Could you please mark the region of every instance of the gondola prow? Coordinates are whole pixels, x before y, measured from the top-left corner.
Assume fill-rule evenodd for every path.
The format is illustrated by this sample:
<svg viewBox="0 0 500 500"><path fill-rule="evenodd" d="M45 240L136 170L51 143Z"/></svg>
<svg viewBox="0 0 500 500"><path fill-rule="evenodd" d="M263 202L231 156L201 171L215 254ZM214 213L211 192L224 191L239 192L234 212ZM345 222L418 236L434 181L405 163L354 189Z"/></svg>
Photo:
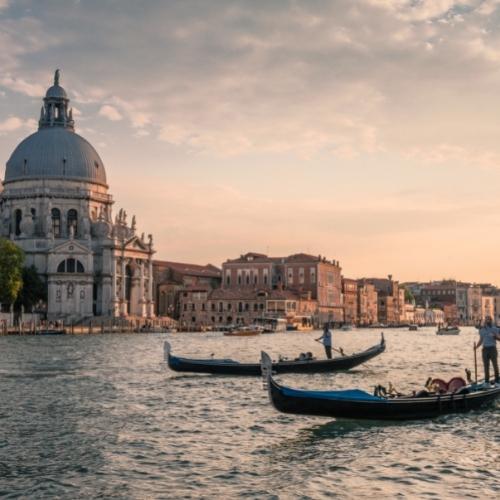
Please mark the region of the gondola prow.
<svg viewBox="0 0 500 500"><path fill-rule="evenodd" d="M167 362L169 358L171 350L171 346L169 342L165 340L164 345L164 361Z"/></svg>
<svg viewBox="0 0 500 500"><path fill-rule="evenodd" d="M269 380L272 374L272 361L269 355L265 352L261 350L261 372L263 379L263 388L268 390L269 384Z"/></svg>

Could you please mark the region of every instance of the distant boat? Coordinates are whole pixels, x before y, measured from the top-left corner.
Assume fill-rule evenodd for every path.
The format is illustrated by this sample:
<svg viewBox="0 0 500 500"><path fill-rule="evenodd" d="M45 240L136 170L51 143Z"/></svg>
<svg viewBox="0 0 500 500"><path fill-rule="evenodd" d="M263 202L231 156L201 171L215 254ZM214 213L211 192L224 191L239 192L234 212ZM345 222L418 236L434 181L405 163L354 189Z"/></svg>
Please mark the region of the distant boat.
<svg viewBox="0 0 500 500"><path fill-rule="evenodd" d="M252 325L250 326L246 326L238 327L230 331L224 332L224 336L253 336L260 335L263 331L263 327L256 325Z"/></svg>
<svg viewBox="0 0 500 500"><path fill-rule="evenodd" d="M347 324L342 325L341 330L342 331L352 331L353 329L353 325L351 324L345 323Z"/></svg>
<svg viewBox="0 0 500 500"><path fill-rule="evenodd" d="M296 316L292 319L288 321L291 321L287 324L286 329L288 331L309 331L313 330L313 322L311 316Z"/></svg>
<svg viewBox="0 0 500 500"><path fill-rule="evenodd" d="M418 329L418 325L414 324L410 324L408 328L410 332L411 331L417 331Z"/></svg>
<svg viewBox="0 0 500 500"><path fill-rule="evenodd" d="M438 330L436 332L437 335L457 335L460 333L460 329L456 326L445 326L447 327L438 326Z"/></svg>

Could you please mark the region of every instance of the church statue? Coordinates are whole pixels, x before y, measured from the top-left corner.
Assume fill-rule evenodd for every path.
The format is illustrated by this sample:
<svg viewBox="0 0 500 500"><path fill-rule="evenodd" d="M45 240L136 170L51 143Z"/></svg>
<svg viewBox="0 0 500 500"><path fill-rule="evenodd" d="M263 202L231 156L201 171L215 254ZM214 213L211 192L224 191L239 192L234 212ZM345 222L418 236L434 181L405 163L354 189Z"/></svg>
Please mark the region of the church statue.
<svg viewBox="0 0 500 500"><path fill-rule="evenodd" d="M131 229L134 233L136 230L136 218L134 214L132 217L131 225Z"/></svg>
<svg viewBox="0 0 500 500"><path fill-rule="evenodd" d="M58 69L56 69L54 76L54 85L59 85L60 74L60 70Z"/></svg>

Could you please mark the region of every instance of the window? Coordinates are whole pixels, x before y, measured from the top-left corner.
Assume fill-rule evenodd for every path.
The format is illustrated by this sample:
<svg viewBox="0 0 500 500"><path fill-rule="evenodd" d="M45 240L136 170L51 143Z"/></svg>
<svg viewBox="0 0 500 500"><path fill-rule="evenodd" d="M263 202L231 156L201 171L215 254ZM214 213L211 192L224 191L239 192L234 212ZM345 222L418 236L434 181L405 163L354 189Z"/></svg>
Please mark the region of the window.
<svg viewBox="0 0 500 500"><path fill-rule="evenodd" d="M232 305L233 304L229 303L227 305L227 310L230 311L232 310Z"/></svg>
<svg viewBox="0 0 500 500"><path fill-rule="evenodd" d="M333 272L328 272L327 275L327 281L328 285L333 285L334 283L334 277Z"/></svg>
<svg viewBox="0 0 500 500"><path fill-rule="evenodd" d="M242 280L241 271L238 271L238 274L237 279L238 285L241 285L242 284Z"/></svg>
<svg viewBox="0 0 500 500"><path fill-rule="evenodd" d="M206 310L205 303L202 303L202 308L201 306L202 311L205 311Z"/></svg>
<svg viewBox="0 0 500 500"><path fill-rule="evenodd" d="M22 219L22 211L18 209L18 210L15 211L15 235L18 236L21 234L21 229L20 227Z"/></svg>
<svg viewBox="0 0 500 500"><path fill-rule="evenodd" d="M287 271L287 280L288 284L293 284L293 269L289 268Z"/></svg>
<svg viewBox="0 0 500 500"><path fill-rule="evenodd" d="M186 311L187 311L187 305L185 302L183 305L183 310Z"/></svg>
<svg viewBox="0 0 500 500"><path fill-rule="evenodd" d="M258 311L258 305L259 304L255 303L253 309L254 311Z"/></svg>
<svg viewBox="0 0 500 500"><path fill-rule="evenodd" d="M305 279L304 272L304 268L299 268L299 282L300 284L304 284Z"/></svg>
<svg viewBox="0 0 500 500"><path fill-rule="evenodd" d="M230 274L228 273L226 276L226 285L230 286L231 282Z"/></svg>
<svg viewBox="0 0 500 500"><path fill-rule="evenodd" d="M196 308L194 303L192 303L191 306L191 310L194 311L195 311Z"/></svg>
<svg viewBox="0 0 500 500"><path fill-rule="evenodd" d="M247 303L245 303L245 311L249 311L249 304Z"/></svg>
<svg viewBox="0 0 500 500"><path fill-rule="evenodd" d="M57 272L60 273L83 273L85 272L83 264L78 260L71 258L68 259L64 260L58 265Z"/></svg>
<svg viewBox="0 0 500 500"><path fill-rule="evenodd" d="M250 273L248 272L246 272L246 283L247 285L250 284Z"/></svg>
<svg viewBox="0 0 500 500"><path fill-rule="evenodd" d="M238 305L238 311L241 312L243 311L243 306L242 302L239 302Z"/></svg>
<svg viewBox="0 0 500 500"><path fill-rule="evenodd" d="M70 228L73 227L73 234L76 235L78 227L77 226L78 217L77 212L75 209L70 209L67 214L67 233L69 236L70 232Z"/></svg>
<svg viewBox="0 0 500 500"><path fill-rule="evenodd" d="M213 303L211 305L211 310L214 311L216 310L216 305L217 304Z"/></svg>
<svg viewBox="0 0 500 500"><path fill-rule="evenodd" d="M310 268L310 280L312 284L315 284L316 282L316 272L315 268Z"/></svg>
<svg viewBox="0 0 500 500"><path fill-rule="evenodd" d="M256 272L253 277L254 278L253 281L255 285L258 283L258 276Z"/></svg>
<svg viewBox="0 0 500 500"><path fill-rule="evenodd" d="M223 303L221 302L219 302L219 312L222 312L223 310Z"/></svg>
<svg viewBox="0 0 500 500"><path fill-rule="evenodd" d="M56 239L61 237L61 214L59 209L55 208L54 207L51 211L52 219L52 227L53 235Z"/></svg>

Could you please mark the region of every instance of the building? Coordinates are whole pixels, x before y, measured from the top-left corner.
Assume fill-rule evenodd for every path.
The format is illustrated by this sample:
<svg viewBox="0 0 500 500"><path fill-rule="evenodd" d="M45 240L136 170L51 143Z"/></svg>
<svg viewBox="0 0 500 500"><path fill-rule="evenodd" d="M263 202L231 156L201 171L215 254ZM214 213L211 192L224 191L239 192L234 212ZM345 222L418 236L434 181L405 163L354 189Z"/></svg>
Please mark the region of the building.
<svg viewBox="0 0 500 500"><path fill-rule="evenodd" d="M358 324L358 287L357 280L342 277L342 295L344 311L344 322L351 324Z"/></svg>
<svg viewBox="0 0 500 500"><path fill-rule="evenodd" d="M390 325L396 325L403 322L405 313L404 308L404 289L400 287L398 281L394 281L390 274L387 279L381 278L364 278L358 281L363 285L368 284L373 285L377 293L377 314L379 323Z"/></svg>
<svg viewBox="0 0 500 500"><path fill-rule="evenodd" d="M363 326L366 326L374 324L378 322L378 295L374 285L370 283L363 282L362 280L358 280L357 284L358 290L358 323Z"/></svg>
<svg viewBox="0 0 500 500"><path fill-rule="evenodd" d="M193 292L202 290L206 292L221 286L221 270L212 264L202 265L155 260L153 264L154 289L156 308L156 314L159 316L168 316L174 319L179 319L181 311L180 302L180 298L185 291Z"/></svg>
<svg viewBox="0 0 500 500"><path fill-rule="evenodd" d="M40 113L38 131L24 139L16 148L7 162L0 200L0 235L10 239L25 251L27 265L34 264L48 288L47 315L49 319L78 320L98 315L112 317L152 317L154 313L152 258L154 254L152 235L138 237L135 216L129 220L123 208L113 217L113 199L109 191L104 164L92 145L75 132L75 125L66 90L59 85L60 73L56 70L52 87L47 90Z"/></svg>
<svg viewBox="0 0 500 500"><path fill-rule="evenodd" d="M328 321L340 323L344 321L341 294L341 269L338 261L329 261L325 257L299 253L284 257L269 257L264 254L250 252L235 259L228 260L222 264L223 283L221 287L225 290L245 289L257 291L262 290L287 290L293 292L300 297L307 297L311 300L316 301L317 306L315 314L317 323L323 323Z"/></svg>

